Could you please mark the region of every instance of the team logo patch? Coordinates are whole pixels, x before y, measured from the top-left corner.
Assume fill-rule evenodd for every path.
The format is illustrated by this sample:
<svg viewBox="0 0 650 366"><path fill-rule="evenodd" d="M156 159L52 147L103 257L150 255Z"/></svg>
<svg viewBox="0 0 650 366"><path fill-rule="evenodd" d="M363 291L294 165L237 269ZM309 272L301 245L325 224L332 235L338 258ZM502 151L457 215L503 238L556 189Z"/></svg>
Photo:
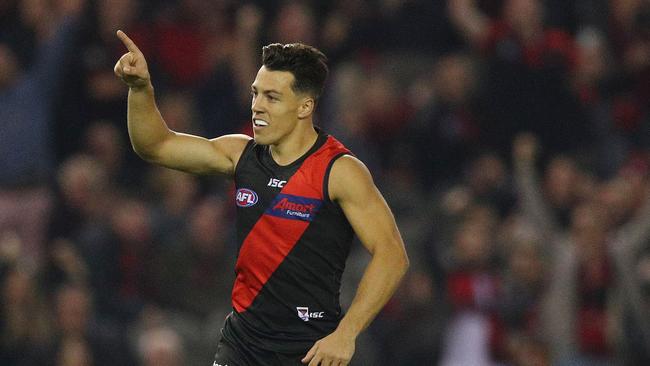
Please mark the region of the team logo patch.
<svg viewBox="0 0 650 366"><path fill-rule="evenodd" d="M298 314L299 318L306 322L310 320L311 319L320 319L324 318L324 312L320 311L312 312L310 313L308 307L296 307Z"/></svg>
<svg viewBox="0 0 650 366"><path fill-rule="evenodd" d="M309 321L309 311L308 307L297 307L298 317L304 321Z"/></svg>
<svg viewBox="0 0 650 366"><path fill-rule="evenodd" d="M323 203L321 200L285 194L278 194L265 213L273 216L296 220L307 221L311 222L314 218Z"/></svg>
<svg viewBox="0 0 650 366"><path fill-rule="evenodd" d="M249 207L255 205L258 201L258 195L252 190L245 188L239 188L236 193L236 202L237 206L242 207Z"/></svg>

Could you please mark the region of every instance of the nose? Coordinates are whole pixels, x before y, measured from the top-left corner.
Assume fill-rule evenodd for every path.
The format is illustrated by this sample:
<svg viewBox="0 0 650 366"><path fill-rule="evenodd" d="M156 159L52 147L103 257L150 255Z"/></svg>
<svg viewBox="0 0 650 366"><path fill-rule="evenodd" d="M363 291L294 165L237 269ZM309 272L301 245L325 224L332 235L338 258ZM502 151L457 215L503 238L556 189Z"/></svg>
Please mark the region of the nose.
<svg viewBox="0 0 650 366"><path fill-rule="evenodd" d="M252 97L251 105L251 109L253 113L258 113L263 111L263 105L262 99L264 99L259 96L261 95L257 95Z"/></svg>

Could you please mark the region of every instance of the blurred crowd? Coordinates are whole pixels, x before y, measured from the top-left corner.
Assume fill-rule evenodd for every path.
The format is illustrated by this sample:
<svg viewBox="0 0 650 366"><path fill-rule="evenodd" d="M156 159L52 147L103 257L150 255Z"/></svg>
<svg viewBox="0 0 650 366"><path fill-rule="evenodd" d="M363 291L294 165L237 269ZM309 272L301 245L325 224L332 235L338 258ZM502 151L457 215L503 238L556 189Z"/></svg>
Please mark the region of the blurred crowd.
<svg viewBox="0 0 650 366"><path fill-rule="evenodd" d="M411 259L411 269L395 296L359 340L353 365L650 365L650 0L257 0L5 0L0 2L0 365L122 366L210 365L224 317L229 311L236 248L233 226L232 184L223 177L197 177L145 164L131 151L125 126L127 89L113 74L113 64L126 51L114 34L118 28L128 33L147 57L161 112L171 129L211 137L226 133L250 133L250 85L259 66L261 45L301 41L318 47L329 57L331 73L315 122L342 141L367 164L395 214ZM369 257L357 243L348 262L341 301L348 305Z"/></svg>

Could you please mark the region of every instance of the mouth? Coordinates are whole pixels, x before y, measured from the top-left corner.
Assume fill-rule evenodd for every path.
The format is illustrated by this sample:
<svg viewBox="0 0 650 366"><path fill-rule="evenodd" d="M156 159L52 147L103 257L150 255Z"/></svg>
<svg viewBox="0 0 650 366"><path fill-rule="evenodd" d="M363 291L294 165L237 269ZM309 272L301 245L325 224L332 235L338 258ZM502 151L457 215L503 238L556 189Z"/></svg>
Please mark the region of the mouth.
<svg viewBox="0 0 650 366"><path fill-rule="evenodd" d="M253 123L254 127L258 128L262 128L268 126L268 122L265 121L260 119L253 119Z"/></svg>

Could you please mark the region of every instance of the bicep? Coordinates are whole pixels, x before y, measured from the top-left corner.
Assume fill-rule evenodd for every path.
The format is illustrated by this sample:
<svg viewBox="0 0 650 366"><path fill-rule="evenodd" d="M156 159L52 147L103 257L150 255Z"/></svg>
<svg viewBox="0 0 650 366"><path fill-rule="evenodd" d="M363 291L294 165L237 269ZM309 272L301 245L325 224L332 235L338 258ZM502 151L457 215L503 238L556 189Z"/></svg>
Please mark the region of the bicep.
<svg viewBox="0 0 650 366"><path fill-rule="evenodd" d="M403 243L393 215L387 203L375 185L369 172L365 166L355 158L347 156L341 158L334 164L330 177L330 186L331 198L339 204L362 244L372 253L379 249L403 251Z"/></svg>
<svg viewBox="0 0 650 366"><path fill-rule="evenodd" d="M203 137L180 133L173 133L170 137L160 144L155 158L155 162L166 167L196 174L221 174L232 175L238 160L246 145L251 138L245 135L226 135L212 139L208 139Z"/></svg>

